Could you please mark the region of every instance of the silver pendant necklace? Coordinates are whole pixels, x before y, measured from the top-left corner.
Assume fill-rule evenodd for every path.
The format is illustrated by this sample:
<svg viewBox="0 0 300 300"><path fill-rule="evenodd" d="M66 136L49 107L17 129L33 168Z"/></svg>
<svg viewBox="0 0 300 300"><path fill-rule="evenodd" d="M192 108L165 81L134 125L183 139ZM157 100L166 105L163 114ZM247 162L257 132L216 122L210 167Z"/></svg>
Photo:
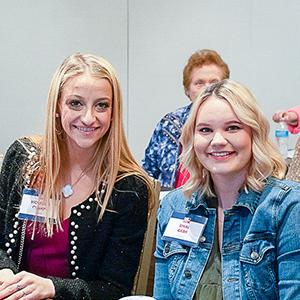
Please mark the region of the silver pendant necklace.
<svg viewBox="0 0 300 300"><path fill-rule="evenodd" d="M87 168L85 168L80 174L76 181L72 184L73 183L68 183L63 186L61 190L62 194L63 194L64 198L67 198L73 195L74 191L73 189L74 187L86 173L85 172Z"/></svg>
<svg viewBox="0 0 300 300"><path fill-rule="evenodd" d="M61 191L62 191L64 198L68 198L69 197L74 193L73 190L73 189L71 184L67 184L63 186Z"/></svg>

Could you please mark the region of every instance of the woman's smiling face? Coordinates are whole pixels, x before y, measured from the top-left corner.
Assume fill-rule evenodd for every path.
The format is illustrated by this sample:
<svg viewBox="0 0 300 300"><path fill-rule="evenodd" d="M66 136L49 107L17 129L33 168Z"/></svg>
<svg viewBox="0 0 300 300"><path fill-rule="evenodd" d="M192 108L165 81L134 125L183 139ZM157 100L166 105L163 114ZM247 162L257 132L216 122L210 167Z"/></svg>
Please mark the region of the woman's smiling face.
<svg viewBox="0 0 300 300"><path fill-rule="evenodd" d="M226 100L217 98L214 96L209 96L200 106L197 115L195 127L194 140L194 147L197 157L200 162L211 174L213 178L220 178L220 176L246 176L252 154L252 139L251 128L247 125L243 124L238 118L230 105Z"/></svg>
<svg viewBox="0 0 300 300"><path fill-rule="evenodd" d="M61 123L67 139L66 141L70 151L73 151L77 149L83 149L90 150L95 149L97 143L106 133L109 129L112 115L112 87L108 80L95 77L87 73L77 76L68 80L63 88L59 104L59 112L61 119Z"/></svg>

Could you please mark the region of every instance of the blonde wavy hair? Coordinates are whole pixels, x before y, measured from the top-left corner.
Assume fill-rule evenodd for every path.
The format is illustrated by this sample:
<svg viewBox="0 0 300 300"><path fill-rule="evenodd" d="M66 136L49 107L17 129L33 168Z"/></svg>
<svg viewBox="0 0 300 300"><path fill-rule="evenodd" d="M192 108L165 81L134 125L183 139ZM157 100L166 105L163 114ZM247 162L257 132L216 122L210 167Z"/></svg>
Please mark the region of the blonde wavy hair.
<svg viewBox="0 0 300 300"><path fill-rule="evenodd" d="M52 79L48 95L47 113L45 125L45 132L40 144L41 149L40 156L40 168L39 172L41 195L46 202L47 208L47 226L48 234L52 235L53 225L48 219L52 217L61 221L61 203L63 198L61 190L63 183L62 177L64 165L64 159L67 155L65 144L63 137L64 134L60 119L56 117L59 109L59 103L63 88L70 79L82 74L87 73L98 78L106 78L110 83L113 91L112 112L112 118L110 127L107 132L99 141L91 163L93 174L96 174L93 189L97 197L97 201L100 207L99 220L103 217L109 201L115 182L129 175L136 175L146 183L148 188L149 207L153 207L153 184L151 180L141 168L135 160L129 149L125 135L123 126L122 111L122 99L120 85L115 72L111 64L104 59L91 54L87 54L75 53L64 60L55 73ZM104 182L105 186L105 196L101 200L101 194L99 190ZM55 199L54 204L48 199Z"/></svg>
<svg viewBox="0 0 300 300"><path fill-rule="evenodd" d="M194 147L194 138L197 114L200 106L210 97L214 97L226 100L229 104L240 121L251 128L252 136L252 155L246 180L243 187L245 190L252 189L258 192L262 190L268 177L273 176L280 179L284 178L286 171L286 165L284 160L275 146L274 146L269 137L269 123L258 106L254 97L250 91L243 85L232 80L226 79L210 86L199 95L193 104L190 115L184 126L181 141L183 148L182 154L180 158L181 162L190 174L190 178L184 186L183 190L186 196L191 197L192 193L200 189L201 195L215 196L214 192L213 183L210 174L197 158Z"/></svg>

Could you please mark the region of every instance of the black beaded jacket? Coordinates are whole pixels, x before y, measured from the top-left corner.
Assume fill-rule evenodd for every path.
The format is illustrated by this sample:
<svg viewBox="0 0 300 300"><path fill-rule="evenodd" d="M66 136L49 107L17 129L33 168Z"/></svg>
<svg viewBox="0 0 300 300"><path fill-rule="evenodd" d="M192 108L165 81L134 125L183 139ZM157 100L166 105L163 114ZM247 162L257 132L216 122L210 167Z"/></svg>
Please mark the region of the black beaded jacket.
<svg viewBox="0 0 300 300"><path fill-rule="evenodd" d="M54 277L48 277L53 281L55 288L55 299L94 299L101 300L118 299L131 293L135 275L137 270L145 232L147 226L148 198L147 187L143 180L135 176L128 176L116 182L108 207L115 211L106 211L102 220L98 223L99 209L93 195L72 209L68 236L69 240L69 278L65 279ZM23 188L20 184L21 173L25 162L31 161L38 151L35 145L27 138L22 138L14 142L7 151L2 166L0 180L0 269L9 268L16 272L21 271L23 249L25 229L24 221L18 219L17 216Z"/></svg>

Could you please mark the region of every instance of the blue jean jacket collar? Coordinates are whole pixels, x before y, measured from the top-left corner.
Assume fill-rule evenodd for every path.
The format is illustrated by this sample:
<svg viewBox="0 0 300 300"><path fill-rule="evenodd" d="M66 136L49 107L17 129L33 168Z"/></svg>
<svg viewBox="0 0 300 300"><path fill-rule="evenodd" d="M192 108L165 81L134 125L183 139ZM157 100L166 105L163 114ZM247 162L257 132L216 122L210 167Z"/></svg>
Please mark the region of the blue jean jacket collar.
<svg viewBox="0 0 300 300"><path fill-rule="evenodd" d="M250 190L249 191L241 190L235 204L234 203L233 208L245 207L249 210L251 214L255 214L254 213L257 207L260 203L265 197L262 197L262 192L258 191ZM200 189L193 193L191 198L186 205L188 210L195 210L202 206L206 209L208 209L207 201L207 197L203 196L200 196ZM269 190L273 188L275 184L284 190L287 191L291 188L283 182L276 180L272 177L269 177L266 181L263 194L268 194Z"/></svg>
<svg viewBox="0 0 300 300"><path fill-rule="evenodd" d="M250 190L249 191L241 190L235 204L234 203L233 208L245 207L249 210L251 214L255 214L254 213L257 207L261 201L261 197L262 193L258 191ZM206 196L200 196L200 190L197 191L193 193L191 198L187 203L186 205L188 210L194 210L198 209L201 205L203 208L208 209L207 198ZM274 180L270 179L266 182L266 186L270 185L271 187Z"/></svg>

